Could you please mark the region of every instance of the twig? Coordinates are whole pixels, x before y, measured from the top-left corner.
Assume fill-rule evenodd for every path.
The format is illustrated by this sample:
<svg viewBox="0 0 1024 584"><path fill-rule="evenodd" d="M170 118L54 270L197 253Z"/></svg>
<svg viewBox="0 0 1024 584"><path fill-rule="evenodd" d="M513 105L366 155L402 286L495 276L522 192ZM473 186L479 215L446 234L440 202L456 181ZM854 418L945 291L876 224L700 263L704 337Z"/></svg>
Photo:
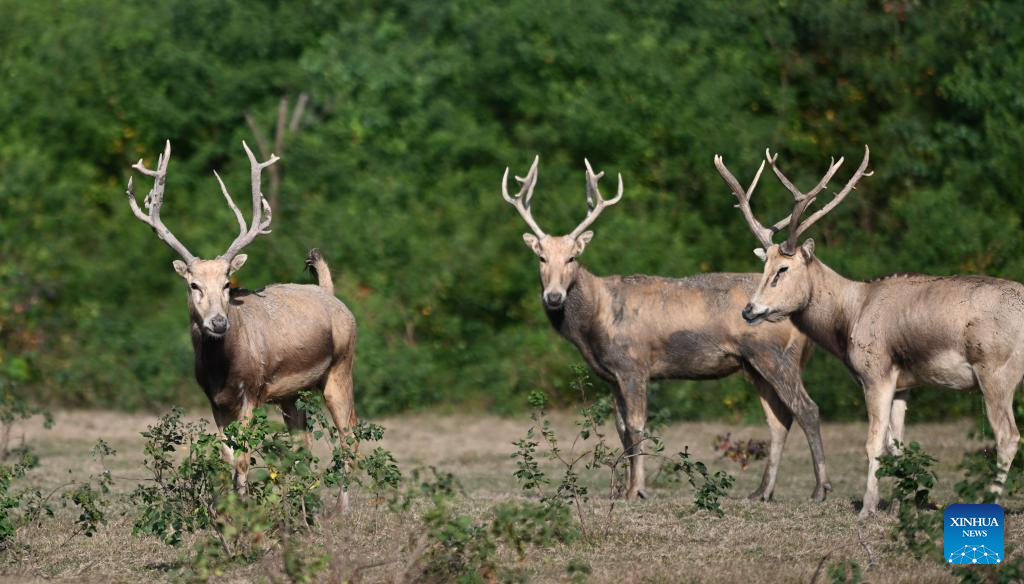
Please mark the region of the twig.
<svg viewBox="0 0 1024 584"><path fill-rule="evenodd" d="M872 551L863 537L861 527L858 523L857 532L858 536L858 540L860 544L864 549L867 554L868 558L868 570L872 569L875 565L875 560L874 555Z"/></svg>
<svg viewBox="0 0 1024 584"><path fill-rule="evenodd" d="M814 572L810 581L810 584L815 584L820 574L825 563L831 556L832 552L831 551L822 557L817 566Z"/></svg>

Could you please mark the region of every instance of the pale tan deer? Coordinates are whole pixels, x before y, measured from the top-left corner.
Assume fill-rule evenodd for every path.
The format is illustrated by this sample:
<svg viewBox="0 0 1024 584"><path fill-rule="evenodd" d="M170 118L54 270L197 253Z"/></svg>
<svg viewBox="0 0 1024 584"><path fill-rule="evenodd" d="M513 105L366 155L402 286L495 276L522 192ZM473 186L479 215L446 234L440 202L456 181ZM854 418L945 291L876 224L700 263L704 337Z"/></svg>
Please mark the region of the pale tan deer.
<svg viewBox="0 0 1024 584"><path fill-rule="evenodd" d="M254 291L230 288L230 276L244 265L247 256L239 252L259 235L269 233L270 207L261 191L261 172L279 159L273 155L261 164L243 141L251 166L252 220L248 226L220 177L215 173L222 192L239 225L240 233L223 254L209 261L194 257L167 228L160 218L171 148L169 140L153 171L140 161L132 167L155 181L144 202L148 215L138 207L131 178L126 192L134 216L152 228L156 235L183 258L172 262L174 269L185 282L195 357L195 376L210 401L213 415L222 437L224 428L234 420L247 420L254 408L267 403L279 403L288 427L295 432L305 432L305 418L295 405L300 390L316 388L322 391L334 424L345 435L356 423L353 378L357 327L351 311L336 297L328 265L317 250L311 250L307 262L319 285L273 284ZM233 464L236 488L245 492L249 456L237 456L225 447L225 457ZM342 495L342 507L348 507L347 493Z"/></svg>
<svg viewBox="0 0 1024 584"><path fill-rule="evenodd" d="M776 157L766 151L767 163L796 200L789 217L767 229L756 220L748 204L765 163L746 192L717 155L714 163L738 199L741 212L762 248L754 252L766 263L759 286L742 313L749 324L770 323L788 318L806 335L841 359L864 389L869 422L867 443L868 473L861 518L876 511L878 503L878 458L886 448L896 453L895 441L902 441L907 389L919 385L943 386L961 390L980 388L997 442L999 472L990 490L1000 494L1020 439L1012 408L1014 394L1024 375L1024 284L983 276L935 276L900 274L866 282L849 280L827 267L816 255L812 238L797 246L799 237L843 200L868 173L869 151L866 146L861 166L832 200L801 223L800 219L844 161L833 162L819 184L805 194L795 187L776 165ZM774 233L788 226L788 238L781 246L771 243Z"/></svg>
<svg viewBox="0 0 1024 584"><path fill-rule="evenodd" d="M811 499L823 501L831 487L827 475L817 407L806 392L801 379L802 369L813 349L813 344L786 320L756 329L748 328L738 313L756 287L757 274L704 274L678 279L639 275L598 277L583 268L577 260L594 235L586 230L604 209L619 202L624 191L620 174L615 198L604 200L597 185L604 172L595 174L586 162L588 216L568 236L545 235L531 215L530 205L538 173L539 156L525 178L515 177L523 186L515 197L508 195L508 168L502 182L503 199L515 207L532 232L522 235L527 245L540 258L541 297L546 314L557 332L574 344L594 372L612 386L620 438L631 463L626 497L646 497L643 458L644 429L647 418L647 395L649 379L717 379L742 370L756 386L771 429L770 457L759 486L749 497L766 501L772 498L785 441L794 416L803 429L810 447L816 481Z"/></svg>

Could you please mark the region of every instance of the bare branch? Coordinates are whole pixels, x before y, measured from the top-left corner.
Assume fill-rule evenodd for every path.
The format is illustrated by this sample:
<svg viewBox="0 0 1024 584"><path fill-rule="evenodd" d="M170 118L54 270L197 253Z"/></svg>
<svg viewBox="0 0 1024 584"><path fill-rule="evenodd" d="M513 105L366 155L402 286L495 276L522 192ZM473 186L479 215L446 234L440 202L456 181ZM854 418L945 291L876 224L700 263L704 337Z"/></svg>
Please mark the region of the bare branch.
<svg viewBox="0 0 1024 584"><path fill-rule="evenodd" d="M298 130L310 97L307 92L301 92L298 98L295 108L292 113L291 119L288 125L289 132L294 133Z"/></svg>
<svg viewBox="0 0 1024 584"><path fill-rule="evenodd" d="M141 158L132 168L147 176L154 178L154 183L153 187L144 199L144 204L149 214L143 213L136 200L132 176L128 180L127 193L130 207L136 217L141 221L150 226L160 239L183 258L187 264L191 264L196 259L162 222L160 215L166 183L166 174L171 152L171 145L169 139L165 144L164 152L159 156L156 170L151 170L145 167Z"/></svg>
<svg viewBox="0 0 1024 584"><path fill-rule="evenodd" d="M287 96L283 96L279 103L278 114L275 127L274 148L274 152L278 152L283 151L283 145L287 126L286 125L288 115L289 103Z"/></svg>
<svg viewBox="0 0 1024 584"><path fill-rule="evenodd" d="M514 197L509 195L507 181L510 171L507 166L502 181L502 195L505 201L514 206L535 235L539 238L547 237L533 218L530 209L530 205L538 175L539 155L537 155L534 160L526 177L515 176L515 178L522 186L518 194Z"/></svg>
<svg viewBox="0 0 1024 584"><path fill-rule="evenodd" d="M261 156L266 157L270 151L270 147L266 137L260 129L255 119L249 111L244 114L247 123L256 141Z"/></svg>
<svg viewBox="0 0 1024 584"><path fill-rule="evenodd" d="M584 232L606 208L617 204L621 199L623 195L623 183L621 173L618 176L618 188L615 197L609 200L605 200L599 191L598 182L604 175L603 171L595 175L588 160L585 159L587 186L587 199L588 211L587 215L581 223L570 233L570 237L574 239Z"/></svg>

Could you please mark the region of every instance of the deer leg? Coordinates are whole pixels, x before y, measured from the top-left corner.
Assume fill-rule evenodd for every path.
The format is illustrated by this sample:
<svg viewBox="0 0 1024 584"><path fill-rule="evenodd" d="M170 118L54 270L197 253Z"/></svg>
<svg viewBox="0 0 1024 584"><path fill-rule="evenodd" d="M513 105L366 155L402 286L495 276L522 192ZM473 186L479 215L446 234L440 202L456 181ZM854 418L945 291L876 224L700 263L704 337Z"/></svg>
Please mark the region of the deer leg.
<svg viewBox="0 0 1024 584"><path fill-rule="evenodd" d="M250 458L247 452L239 451L234 455L233 473L234 483L236 492L242 495L247 494L247 479L250 462ZM242 424L248 424L254 408L253 404L243 397L241 406L236 415L236 419Z"/></svg>
<svg viewBox="0 0 1024 584"><path fill-rule="evenodd" d="M879 501L879 491L877 473L879 466L878 457L884 453L886 444L886 435L890 419L898 371L893 371L882 378L869 381L865 384L864 391L869 421L868 434L865 448L868 460L868 472L866 488L860 518L864 518L876 512Z"/></svg>
<svg viewBox="0 0 1024 584"><path fill-rule="evenodd" d="M615 427L623 448L624 453L629 451L630 447L629 435L627 434L624 413L625 405L618 394L618 390L616 390L612 402L614 404L615 416ZM626 494L622 485L615 485L616 489L615 493L615 497L622 497ZM624 487L628 489L628 476L627 483Z"/></svg>
<svg viewBox="0 0 1024 584"><path fill-rule="evenodd" d="M648 496L646 492L644 462L644 431L647 415L647 378L639 376L630 376L619 381L619 394L616 398L621 400L622 416L624 420L625 430L624 451L629 461L629 484L626 494L627 499L637 498L646 499Z"/></svg>
<svg viewBox="0 0 1024 584"><path fill-rule="evenodd" d="M343 441L352 436L356 421L353 373L354 353L350 351L348 355L342 360L333 365L329 371L324 387L324 397L326 406ZM346 514L349 510L349 492L344 487L338 502L341 511ZM351 472L351 468L346 466L345 473ZM358 442L352 448L358 451Z"/></svg>
<svg viewBox="0 0 1024 584"><path fill-rule="evenodd" d="M769 460L765 468L760 486L747 497L752 500L761 500L767 502L772 499L778 472L786 439L793 420L793 414L782 402L773 387L759 375L755 373L751 376L758 391L761 403L765 412L771 435L771 442L769 454Z"/></svg>
<svg viewBox="0 0 1024 584"><path fill-rule="evenodd" d="M1013 409L1013 397L1020 382L1021 374L1019 370L1007 371L1006 368L994 370L983 367L975 367L975 373L984 397L986 413L996 439L998 471L989 491L998 495L1002 493L1013 461L1019 448L1020 435L1016 425Z"/></svg>
<svg viewBox="0 0 1024 584"><path fill-rule="evenodd" d="M890 420L886 440L886 446L889 453L893 455L899 455L903 451L896 444L903 444L904 440L905 419L909 394L909 390L903 390L895 393L890 416Z"/></svg>
<svg viewBox="0 0 1024 584"><path fill-rule="evenodd" d="M296 399L281 402L280 406L285 423L291 433L297 434L302 438L304 446L308 451L312 451L312 438L306 427L306 417L305 413L299 410L296 405Z"/></svg>
<svg viewBox="0 0 1024 584"><path fill-rule="evenodd" d="M819 408L808 394L802 382L799 357L790 353L789 349L780 355L777 351L762 351L750 357L750 363L761 377L771 386L771 390L791 413L802 429L806 437L811 455L816 484L810 499L814 501L824 501L832 487L828 477L820 426ZM782 452L780 444L778 455L781 459ZM775 440L773 431L773 451Z"/></svg>
<svg viewBox="0 0 1024 584"><path fill-rule="evenodd" d="M235 458L233 450L226 444L226 436L224 431L227 426L237 418L227 409L213 405L212 410L213 416L218 429L217 434L221 444L221 452L222 458L233 470L235 466Z"/></svg>

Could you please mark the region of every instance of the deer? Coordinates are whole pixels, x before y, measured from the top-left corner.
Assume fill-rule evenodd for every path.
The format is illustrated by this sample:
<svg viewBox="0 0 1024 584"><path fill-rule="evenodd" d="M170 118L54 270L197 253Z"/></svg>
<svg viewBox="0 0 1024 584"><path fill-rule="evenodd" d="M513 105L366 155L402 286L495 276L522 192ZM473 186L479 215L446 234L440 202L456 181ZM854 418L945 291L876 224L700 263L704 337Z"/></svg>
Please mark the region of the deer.
<svg viewBox="0 0 1024 584"><path fill-rule="evenodd" d="M809 238L798 245L799 238L813 225L842 202L868 172L870 149L865 145L863 161L843 188L826 204L805 219L800 220L844 162L833 160L822 179L809 192L800 191L777 166L777 156L766 150L766 157L746 192L727 168L721 156L715 156L715 166L738 200L737 206L761 247L754 252L765 264L757 289L740 313L750 325L763 326L788 318L800 331L841 360L863 388L868 416L868 434L865 447L868 461L867 481L860 517L864 519L877 511L879 500L877 473L880 454L901 452L909 389L922 385L942 386L959 390L980 389L997 444L998 472L988 490L999 496L1018 448L1019 434L1013 414L1013 397L1024 375L1024 284L986 276L935 276L901 273L867 281L850 280L828 267L815 253L814 240ZM766 162L794 200L790 215L766 229L751 212L750 199ZM787 228L787 239L780 245L772 243L773 235Z"/></svg>
<svg viewBox="0 0 1024 584"><path fill-rule="evenodd" d="M813 344L786 320L751 330L738 315L757 285L757 274L708 273L677 279L643 275L598 277L576 261L595 235L587 229L605 209L619 202L623 194L622 175L618 179L618 192L612 199L604 199L597 184L605 172L595 173L586 159L587 214L572 232L563 236L546 234L532 217L531 202L537 181L539 160L536 156L526 177L515 177L522 187L514 197L508 193L508 167L502 180L502 197L516 209L531 231L523 234L524 243L538 256L543 310L555 331L574 345L593 372L611 386L618 433L630 467L625 497L647 499L643 461L649 380L665 379L717 379L742 371L756 388L770 428L771 440L769 458L760 484L749 496L752 500L771 501L785 442L794 417L803 429L810 447L816 484L810 499L823 502L831 489L822 445L818 407L802 386L802 371L813 350Z"/></svg>
<svg viewBox="0 0 1024 584"><path fill-rule="evenodd" d="M238 222L239 233L223 254L211 259L196 258L162 222L161 215L172 144L168 140L154 170L146 167L141 159L132 168L155 181L143 203L148 212L141 211L134 192L133 177L129 178L127 190L129 204L134 216L152 229L157 237L181 257L171 264L186 286L193 349L195 378L207 396L222 442L225 428L234 421L248 421L254 409L268 403L279 404L288 430L302 435L308 449L311 443L304 414L295 404L302 390L314 388L321 391L332 421L342 435L347 435L356 423L353 374L356 343L356 321L350 310L335 295L329 266L317 248L310 251L306 262L318 284L278 283L254 291L231 287L231 277L246 263L247 255L240 252L260 235L270 234L271 207L261 191L261 172L280 159L275 155L260 163L244 141L243 146L251 167L252 218L248 225L219 174L214 173L226 202ZM223 457L232 466L235 489L241 493L246 492L249 457L223 446ZM348 509L348 493L342 492L339 501L344 511Z"/></svg>

